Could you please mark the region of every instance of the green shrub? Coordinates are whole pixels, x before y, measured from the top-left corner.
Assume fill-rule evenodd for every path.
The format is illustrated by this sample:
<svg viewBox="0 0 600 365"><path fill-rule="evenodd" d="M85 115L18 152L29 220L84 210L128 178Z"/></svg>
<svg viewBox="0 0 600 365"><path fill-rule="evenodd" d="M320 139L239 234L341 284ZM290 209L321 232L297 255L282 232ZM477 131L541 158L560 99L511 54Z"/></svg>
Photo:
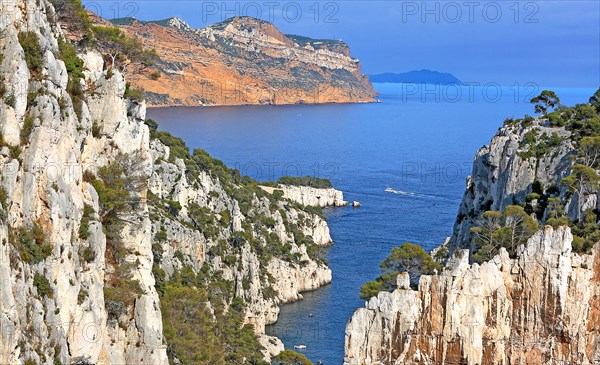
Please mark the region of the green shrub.
<svg viewBox="0 0 600 365"><path fill-rule="evenodd" d="M175 216L177 216L179 212L182 208L181 204L178 201L168 200L167 199L166 204L169 211L169 212Z"/></svg>
<svg viewBox="0 0 600 365"><path fill-rule="evenodd" d="M183 285L180 283L167 285L160 301L163 314L163 325L165 337L169 347L167 352L172 363L176 357L183 364L254 364L267 365L262 359L262 348L256 337L253 326L243 324L245 315L245 306L241 298L226 299L232 292L229 283L222 281L214 281L208 285L206 289ZM190 277L187 281L198 282ZM213 310L209 310L209 301ZM227 308L226 302L230 303Z"/></svg>
<svg viewBox="0 0 600 365"><path fill-rule="evenodd" d="M7 90L7 88L5 84L5 80L4 76L0 76L0 98L5 98ZM1 61L0 63L1 65Z"/></svg>
<svg viewBox="0 0 600 365"><path fill-rule="evenodd" d="M315 188L330 188L333 186L330 180L327 179L308 176L301 177L283 176L277 180L277 183L284 185L303 186L307 186Z"/></svg>
<svg viewBox="0 0 600 365"><path fill-rule="evenodd" d="M404 272L408 272L412 285L418 284L419 278L424 274L428 275L433 274L435 270L441 270L442 266L433 260L431 256L425 252L421 246L407 242L405 242L402 246L393 248L391 253L381 264L382 275L373 282L366 283L361 289L361 299L367 299L375 295L381 291L393 291L396 287L396 279L399 273Z"/></svg>
<svg viewBox="0 0 600 365"><path fill-rule="evenodd" d="M155 139L156 137L156 133L158 129L158 123L152 119L149 118L145 120L145 124L148 126L150 133L150 137L151 139Z"/></svg>
<svg viewBox="0 0 600 365"><path fill-rule="evenodd" d="M166 241L167 239L167 233L165 230L161 229L155 234L155 239L159 241Z"/></svg>
<svg viewBox="0 0 600 365"><path fill-rule="evenodd" d="M59 21L63 27L68 26L69 31L76 32L81 37L80 44L85 45L92 39L91 30L92 22L85 8L80 0L50 0L56 11Z"/></svg>
<svg viewBox="0 0 600 365"><path fill-rule="evenodd" d="M7 204L8 194L5 188L1 186L0 187L0 204L1 204L3 209L7 209Z"/></svg>
<svg viewBox="0 0 600 365"><path fill-rule="evenodd" d="M273 360L273 365L314 365L305 355L289 350L285 350L276 356Z"/></svg>
<svg viewBox="0 0 600 365"><path fill-rule="evenodd" d="M215 216L207 207L202 207L195 203L191 203L188 208L189 209L188 215L192 220L196 228L203 233L206 238L211 238L215 237L220 233L220 229L215 223Z"/></svg>
<svg viewBox="0 0 600 365"><path fill-rule="evenodd" d="M126 88L123 96L125 99L129 99L135 101L140 102L144 100L144 92L141 90L131 88L131 85L128 81L126 84Z"/></svg>
<svg viewBox="0 0 600 365"><path fill-rule="evenodd" d="M20 141L21 145L25 145L28 144L30 136L34 126L34 118L28 115L25 115L23 126L20 132Z"/></svg>
<svg viewBox="0 0 600 365"><path fill-rule="evenodd" d="M16 98L14 94L15 93L9 93L4 99L4 101L5 103L13 108L15 107L16 103Z"/></svg>
<svg viewBox="0 0 600 365"><path fill-rule="evenodd" d="M225 209L219 213L221 217L219 221L224 228L226 228L230 226L232 220L231 213L228 211L230 210Z"/></svg>
<svg viewBox="0 0 600 365"><path fill-rule="evenodd" d="M85 262L90 263L94 261L96 257L96 254L94 249L91 244L90 245L86 245L83 249L81 255L82 258Z"/></svg>
<svg viewBox="0 0 600 365"><path fill-rule="evenodd" d="M118 319L121 315L126 314L128 309L134 305L135 301L143 292L138 281L130 278L125 278L121 276L117 276L112 279L110 286L105 286L104 291L104 296L105 304L108 314L109 319Z"/></svg>
<svg viewBox="0 0 600 365"><path fill-rule="evenodd" d="M58 45L59 51L58 58L65 63L65 67L69 75L74 80L78 82L83 76L83 68L84 64L82 60L77 56L77 50L71 43L60 37L58 40Z"/></svg>
<svg viewBox="0 0 600 365"><path fill-rule="evenodd" d="M45 242L45 235L40 225L35 223L28 227L22 227L16 230L12 230L9 239L14 245L18 252L20 257L25 263L36 264L43 261L50 256L53 247Z"/></svg>
<svg viewBox="0 0 600 365"><path fill-rule="evenodd" d="M141 169L140 165L142 162L141 156L137 154L118 154L111 163L98 169L98 178L92 176L88 176L91 180L90 182L98 194L100 206L100 215L104 230L107 237L107 243L112 246L114 258L118 260L126 255L121 239L121 233L124 226L124 217L134 210L136 203L139 202L139 197L133 193L146 190L146 176L138 174Z"/></svg>
<svg viewBox="0 0 600 365"><path fill-rule="evenodd" d="M18 38L25 55L25 60L30 71L33 77L37 79L41 79L43 66L43 53L39 43L38 36L33 32L30 31L26 32L19 32Z"/></svg>
<svg viewBox="0 0 600 365"><path fill-rule="evenodd" d="M91 234L89 230L89 224L93 217L94 211L93 207L87 204L84 204L84 207L82 216L79 229L79 237L84 240L88 238Z"/></svg>
<svg viewBox="0 0 600 365"><path fill-rule="evenodd" d="M510 256L514 257L519 246L526 243L529 238L539 229L539 225L537 221L527 213L523 207L515 205L508 205L502 212L494 211L486 211L481 215L476 223L471 229L471 234L476 248L472 258L477 262L483 262L489 260L499 252L500 248L504 247Z"/></svg>
<svg viewBox="0 0 600 365"><path fill-rule="evenodd" d="M11 158L19 160L22 151L20 146L9 146L9 150L10 156Z"/></svg>
<svg viewBox="0 0 600 365"><path fill-rule="evenodd" d="M88 291L83 288L81 288L78 294L78 303L79 305L83 304L85 300L89 295L88 296Z"/></svg>
<svg viewBox="0 0 600 365"><path fill-rule="evenodd" d="M41 297L42 296L46 296L49 298L53 298L54 291L53 290L49 282L46 277L37 273L35 273L33 283L37 290Z"/></svg>

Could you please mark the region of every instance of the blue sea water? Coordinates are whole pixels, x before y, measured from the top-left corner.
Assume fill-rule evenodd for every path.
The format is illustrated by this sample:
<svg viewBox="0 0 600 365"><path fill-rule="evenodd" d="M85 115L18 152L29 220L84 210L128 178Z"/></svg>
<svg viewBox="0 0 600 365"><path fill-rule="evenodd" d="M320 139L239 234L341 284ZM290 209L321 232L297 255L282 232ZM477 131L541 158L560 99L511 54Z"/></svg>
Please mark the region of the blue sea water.
<svg viewBox="0 0 600 365"><path fill-rule="evenodd" d="M261 181L272 180L284 175L328 177L344 193L346 200L357 200L363 205L359 208L345 207L326 210L334 245L329 249L328 260L333 273L333 284L304 295L304 300L283 306L278 323L268 327L267 333L281 337L288 349L299 344L308 346L302 352L313 361L321 360L325 364L342 364L345 326L355 309L365 304L358 296L361 285L379 275L379 264L393 247L408 241L421 244L427 251L443 242L450 233L476 150L488 142L507 117L521 117L527 113L533 114L533 106L527 101L541 90L528 87L455 87L376 84L382 103L361 104L185 108L150 109L147 116L158 121L161 128L183 138L191 148L201 148L243 173ZM566 106L585 102L595 89L554 89ZM389 186L395 192L385 192Z"/></svg>

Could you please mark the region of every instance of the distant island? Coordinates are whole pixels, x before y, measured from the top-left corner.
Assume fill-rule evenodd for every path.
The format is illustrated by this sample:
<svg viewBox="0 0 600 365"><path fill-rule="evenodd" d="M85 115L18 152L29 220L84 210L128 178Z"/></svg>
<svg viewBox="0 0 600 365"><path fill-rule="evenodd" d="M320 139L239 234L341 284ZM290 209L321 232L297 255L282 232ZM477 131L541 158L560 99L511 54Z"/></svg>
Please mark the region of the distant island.
<svg viewBox="0 0 600 365"><path fill-rule="evenodd" d="M463 82L451 74L438 72L425 69L401 73L386 73L370 75L370 81L374 83L407 83L430 84L442 84L446 85L455 84L463 84Z"/></svg>

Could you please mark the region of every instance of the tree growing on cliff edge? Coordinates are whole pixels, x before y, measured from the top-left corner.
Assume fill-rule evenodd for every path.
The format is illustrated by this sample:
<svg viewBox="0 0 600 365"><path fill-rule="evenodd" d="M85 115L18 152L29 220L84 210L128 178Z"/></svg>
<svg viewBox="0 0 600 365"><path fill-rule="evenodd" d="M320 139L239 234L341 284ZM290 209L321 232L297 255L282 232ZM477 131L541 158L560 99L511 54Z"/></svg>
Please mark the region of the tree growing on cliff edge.
<svg viewBox="0 0 600 365"><path fill-rule="evenodd" d="M571 175L561 180L561 184L568 187L570 193L577 195L577 221L581 222L583 199L584 196L591 193L597 189L600 181L600 177L596 171L592 168L581 164L576 164L571 167Z"/></svg>
<svg viewBox="0 0 600 365"><path fill-rule="evenodd" d="M600 136L596 136L590 137L588 136L581 139L579 143L579 156L581 159L583 165L593 168L597 168L596 167L600 161Z"/></svg>
<svg viewBox="0 0 600 365"><path fill-rule="evenodd" d="M367 299L376 295L381 291L393 291L396 287L396 280L399 273L408 271L412 285L416 285L422 275L428 275L432 274L437 270L441 270L442 266L438 263L419 245L406 242L401 246L393 248L391 253L381 264L382 275L374 281L366 283L361 289L361 299Z"/></svg>
<svg viewBox="0 0 600 365"><path fill-rule="evenodd" d="M159 57L155 51L144 48L143 44L139 39L128 36L118 28L109 26L93 26L92 29L98 47L102 52L107 57L111 67L119 69L124 75L130 65L135 65L145 69L153 64Z"/></svg>
<svg viewBox="0 0 600 365"><path fill-rule="evenodd" d="M474 261L479 262L483 262L489 260L499 252L500 248L504 247L511 256L515 254L517 249L521 244L525 244L538 228L537 221L525 212L523 207L515 205L508 205L502 212L494 211L487 211L482 214L477 223L471 230L471 233L476 247L473 257Z"/></svg>
<svg viewBox="0 0 600 365"><path fill-rule="evenodd" d="M544 118L547 114L549 108L554 108L559 105L560 101L559 97L552 91L548 90L542 90L541 94L531 99L530 101L534 106L536 113L541 113Z"/></svg>
<svg viewBox="0 0 600 365"><path fill-rule="evenodd" d="M81 0L49 0L56 12L57 20L59 21L61 28L71 40L75 41L80 45L86 45L92 37L91 30L92 22Z"/></svg>
<svg viewBox="0 0 600 365"><path fill-rule="evenodd" d="M600 87L589 99L589 104L596 109L596 111L600 113Z"/></svg>
<svg viewBox="0 0 600 365"><path fill-rule="evenodd" d="M288 350L285 350L275 357L273 363L275 365L314 365L305 355Z"/></svg>

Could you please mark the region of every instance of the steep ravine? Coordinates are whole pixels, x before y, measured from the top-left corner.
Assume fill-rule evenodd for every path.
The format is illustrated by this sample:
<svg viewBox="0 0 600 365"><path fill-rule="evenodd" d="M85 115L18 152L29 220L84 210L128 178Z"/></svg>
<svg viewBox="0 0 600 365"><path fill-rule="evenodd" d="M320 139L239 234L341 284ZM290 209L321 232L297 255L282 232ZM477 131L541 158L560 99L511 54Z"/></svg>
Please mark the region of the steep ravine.
<svg viewBox="0 0 600 365"><path fill-rule="evenodd" d="M305 210L301 205L263 192L253 181L241 177L201 151L189 153L176 137L157 131L154 124L145 122L145 103L124 98L127 83L119 71L107 70L102 58L94 49L78 50L84 62L81 94L76 100L69 84L72 76L61 59L60 39L63 35L51 4L45 0L0 1L0 73L2 84L0 107L0 130L3 138L0 153L1 198L0 235L2 242L0 268L0 364L166 364L177 356L163 329L174 318L163 318L161 300L170 284L197 286L222 286L224 313L238 307L243 309L243 323L251 324L264 348L264 356L283 350L279 340L264 336L264 325L276 321L279 304L300 299L301 293L331 282L331 270L319 259L318 246L331 244L327 223L318 215ZM201 302L197 304L215 315L214 303ZM184 275L195 278L194 284L185 284Z"/></svg>

